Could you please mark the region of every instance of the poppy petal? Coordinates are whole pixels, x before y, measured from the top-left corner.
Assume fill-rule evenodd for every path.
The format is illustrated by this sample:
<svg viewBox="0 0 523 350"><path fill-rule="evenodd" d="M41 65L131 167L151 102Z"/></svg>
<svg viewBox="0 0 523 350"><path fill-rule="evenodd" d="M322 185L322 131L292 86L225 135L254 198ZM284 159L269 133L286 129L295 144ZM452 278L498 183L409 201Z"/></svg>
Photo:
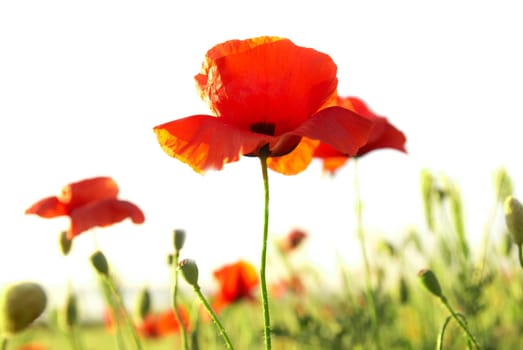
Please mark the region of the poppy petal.
<svg viewBox="0 0 523 350"><path fill-rule="evenodd" d="M268 167L274 171L278 172L285 175L294 175L299 173L306 169L312 160L314 150L319 145L319 141L303 137L297 147L289 154L279 157L271 157L267 159Z"/></svg>
<svg viewBox="0 0 523 350"><path fill-rule="evenodd" d="M145 221L145 217L141 209L131 202L109 198L90 203L74 210L70 214L71 224L66 238L72 239L81 233L86 231L94 227L106 227L122 221L129 217L134 224L140 224Z"/></svg>
<svg viewBox="0 0 523 350"><path fill-rule="evenodd" d="M69 214L66 207L62 202L60 202L57 196L52 196L40 200L32 205L27 209L26 208L25 214L35 214L43 218L53 218Z"/></svg>
<svg viewBox="0 0 523 350"><path fill-rule="evenodd" d="M95 177L68 184L62 188L61 194L59 198L71 211L90 202L108 198L116 198L118 194L119 190L115 180L110 177Z"/></svg>
<svg viewBox="0 0 523 350"><path fill-rule="evenodd" d="M344 154L351 155L355 155L360 147L364 145L367 141L372 127L372 122L350 110L340 107L334 106L323 109L304 122L301 126L296 129L293 133L313 139L319 140L333 147Z"/></svg>
<svg viewBox="0 0 523 350"><path fill-rule="evenodd" d="M263 145L271 142L274 138L270 136L242 130L223 122L221 118L204 115L197 115L172 121L155 127L154 131L163 150L170 156L176 158L189 165L196 171L200 173L210 169L221 170L224 164L237 161L241 155L254 151Z"/></svg>
<svg viewBox="0 0 523 350"><path fill-rule="evenodd" d="M402 152L407 153L405 146L406 141L406 137L403 132L402 132L388 122L386 118L377 116L374 120L375 125L372 131L368 142L358 150L358 156L361 156L374 150L388 148L397 150Z"/></svg>
<svg viewBox="0 0 523 350"><path fill-rule="evenodd" d="M255 267L251 264L244 261L239 261L233 264L227 265L214 272L214 276L217 280L220 287L217 299L221 302L227 303L232 303L240 299L251 297L251 293L258 283L258 276Z"/></svg>
<svg viewBox="0 0 523 350"><path fill-rule="evenodd" d="M275 136L294 129L323 106L336 94L337 80L337 67L330 56L310 48L296 46L291 40L275 37L259 37L245 40L232 40L217 45L208 52L200 74L195 77L200 94L216 114L225 118L228 122L247 130L254 123L266 123L275 125Z"/></svg>

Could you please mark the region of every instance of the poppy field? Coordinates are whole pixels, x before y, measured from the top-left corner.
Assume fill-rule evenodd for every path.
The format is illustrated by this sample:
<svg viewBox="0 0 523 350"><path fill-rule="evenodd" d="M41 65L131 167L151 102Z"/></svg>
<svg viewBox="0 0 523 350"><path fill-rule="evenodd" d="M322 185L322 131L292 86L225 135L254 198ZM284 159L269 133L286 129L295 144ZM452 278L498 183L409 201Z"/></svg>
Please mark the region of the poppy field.
<svg viewBox="0 0 523 350"><path fill-rule="evenodd" d="M372 109L362 97L338 95L337 65L328 54L294 44L290 39L267 36L221 42L208 50L199 73L195 77L198 94L209 106L210 114L191 115L151 127L167 160L186 163L199 177L247 157L259 158L263 190L263 227L253 227L251 231L260 233L260 255L215 267L212 277L216 283L214 291L202 290L197 262L184 255L184 248L195 243L183 227L172 229L172 246L164 267L170 272L169 305L159 309L150 290L146 286L129 301L123 298L124 281L119 280L111 268L111 259L101 248L94 251L87 262L97 276L98 288L105 307L98 321L85 320L79 310L85 306L72 285L59 305L51 305L43 287L30 281L16 282L3 288L0 304L1 349L117 349L156 350L167 349L441 349L517 349L523 346L520 336L523 326L521 275L523 267L523 205L514 195L514 183L505 167L492 172L493 194L491 212L474 217L485 229L473 236L481 238L479 244L471 244L463 215L469 199L462 197L458 183L448 175L423 168L416 183L423 206L423 227L411 226L400 240L381 239L379 244L370 244L363 216L366 199L359 193L358 163L383 148L408 155L408 137L393 120ZM271 236L271 218L280 214L270 210L270 180L272 171L290 176L304 172L313 160L321 162L323 171L333 177L343 167L354 166L354 206L346 211L355 218L356 229L346 234L356 236L362 259L361 269L340 262L336 269L337 289L327 286L334 276L326 276L302 258L302 248L315 233L296 228L276 238ZM109 174L70 181L59 191L27 204L25 214L47 220L59 217L69 218L70 226L58 234L60 253L67 259L78 235L93 235L125 220L140 226L148 216L133 199L121 198L119 185Z"/></svg>

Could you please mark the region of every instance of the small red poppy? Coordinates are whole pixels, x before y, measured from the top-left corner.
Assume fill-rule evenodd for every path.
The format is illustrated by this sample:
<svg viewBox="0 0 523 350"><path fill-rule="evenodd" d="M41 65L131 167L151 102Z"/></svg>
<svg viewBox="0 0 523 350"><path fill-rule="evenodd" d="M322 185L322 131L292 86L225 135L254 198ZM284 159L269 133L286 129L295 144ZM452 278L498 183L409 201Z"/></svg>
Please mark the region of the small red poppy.
<svg viewBox="0 0 523 350"><path fill-rule="evenodd" d="M231 304L243 299L253 300L254 298L253 294L259 282L257 271L253 265L245 261L241 260L238 262L226 265L215 271L214 272L214 276L218 283L219 287L212 304L213 308L218 312L227 305Z"/></svg>
<svg viewBox="0 0 523 350"><path fill-rule="evenodd" d="M167 154L189 164L196 172L203 172L208 169L221 169L224 164L237 161L241 155L251 156L278 157L285 155L297 148L296 157L282 157L268 163L270 168L284 174L295 174L304 170L309 164L318 141L322 141L345 154L353 155L366 142L372 123L350 110L335 105L337 82L337 67L329 56L316 50L297 46L288 39L264 36L245 40L231 40L217 45L208 51L200 73L195 76L200 95L209 105L215 115L195 115L165 123L154 128L159 143Z"/></svg>
<svg viewBox="0 0 523 350"><path fill-rule="evenodd" d="M107 177L97 177L71 183L63 187L60 195L47 197L38 201L25 210L25 214L34 214L44 218L52 218L62 216L69 216L71 220L70 228L67 233L67 238L71 239L84 232L94 227L106 227L122 221L127 218L131 219L133 223L140 224L145 221L145 217L141 209L131 202L117 199L118 191L118 187L114 179Z"/></svg>

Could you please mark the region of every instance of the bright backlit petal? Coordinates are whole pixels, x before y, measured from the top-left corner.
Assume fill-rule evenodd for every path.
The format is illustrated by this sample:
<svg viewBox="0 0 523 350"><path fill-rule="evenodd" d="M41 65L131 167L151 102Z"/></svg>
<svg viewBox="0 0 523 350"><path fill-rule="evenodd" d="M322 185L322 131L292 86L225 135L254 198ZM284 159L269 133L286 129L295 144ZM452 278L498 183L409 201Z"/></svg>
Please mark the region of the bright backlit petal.
<svg viewBox="0 0 523 350"><path fill-rule="evenodd" d="M355 155L360 147L364 145L367 141L372 127L372 122L345 108L333 106L322 110L307 120L298 128L293 133L323 142L331 146L344 154L351 155Z"/></svg>
<svg viewBox="0 0 523 350"><path fill-rule="evenodd" d="M311 162L315 148L319 145L319 141L303 137L297 147L289 154L279 157L271 157L267 159L268 167L274 171L286 175L295 175L305 170Z"/></svg>
<svg viewBox="0 0 523 350"><path fill-rule="evenodd" d="M144 214L139 207L132 203L127 201L109 198L90 203L74 210L70 214L71 223L68 233L68 239L72 239L76 236L94 227L107 227L129 218L136 224L140 224L144 222L145 218Z"/></svg>
<svg viewBox="0 0 523 350"><path fill-rule="evenodd" d="M53 197L48 197L40 200L32 205L27 209L26 208L25 214L34 214L39 216L43 218L53 218L69 214L65 205L59 201L58 197L52 196Z"/></svg>
<svg viewBox="0 0 523 350"><path fill-rule="evenodd" d="M59 198L61 202L67 205L68 209L71 211L90 202L108 198L116 198L118 194L119 190L115 180L110 177L95 177L68 184L62 188L61 194Z"/></svg>
<svg viewBox="0 0 523 350"><path fill-rule="evenodd" d="M196 171L200 173L210 169L221 170L224 164L237 161L242 154L246 154L255 150L274 139L270 136L241 130L224 122L221 118L202 115L197 115L169 122L155 127L154 131L163 150L170 156L176 158L189 165Z"/></svg>

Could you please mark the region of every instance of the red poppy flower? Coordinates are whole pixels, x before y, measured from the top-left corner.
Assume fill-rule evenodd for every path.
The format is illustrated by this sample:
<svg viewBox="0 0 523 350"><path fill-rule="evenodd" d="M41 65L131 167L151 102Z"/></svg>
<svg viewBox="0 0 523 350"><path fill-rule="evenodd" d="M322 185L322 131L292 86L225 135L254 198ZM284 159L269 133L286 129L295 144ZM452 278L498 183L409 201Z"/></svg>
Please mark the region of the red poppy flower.
<svg viewBox="0 0 523 350"><path fill-rule="evenodd" d="M276 298L281 298L287 294L302 295L305 293L305 286L301 278L296 274L292 274L289 278L285 278L281 279L276 282L271 284L271 294Z"/></svg>
<svg viewBox="0 0 523 350"><path fill-rule="evenodd" d="M195 115L156 126L154 130L161 146L167 154L189 164L197 173L210 169L221 169L224 164L237 161L241 155L278 157L289 153L299 146L298 157L286 157L268 164L274 170L286 174L295 174L304 170L312 159L312 152L317 143L309 142L301 143L302 138L323 142L346 154L353 155L366 141L372 125L369 121L350 110L335 105L337 82L337 67L328 55L311 49L297 46L287 39L275 37L260 37L244 40L232 40L217 45L208 51L200 73L195 76L200 95L209 105L215 115Z"/></svg>
<svg viewBox="0 0 523 350"><path fill-rule="evenodd" d="M118 187L115 181L109 177L97 177L69 184L63 188L60 196L47 197L35 203L24 212L27 214L35 214L44 218L52 218L60 216L69 216L71 221L70 227L67 233L67 238L71 239L84 232L94 227L106 227L122 221L127 218L131 219L133 223L140 224L145 221L145 217L141 209L131 202L117 199L118 191Z"/></svg>
<svg viewBox="0 0 523 350"><path fill-rule="evenodd" d="M351 156L360 157L374 150L387 148L394 149L406 153L405 142L406 144L406 137L401 131L388 122L387 118L374 114L361 99L353 97L337 97L337 103L338 105L352 110L373 122L373 126L370 133L368 140L363 146L359 148L356 154ZM340 151L323 142L314 150L314 157L323 159L323 170L332 173L345 164L351 155Z"/></svg>
<svg viewBox="0 0 523 350"><path fill-rule="evenodd" d="M27 343L29 344L25 344L17 348L17 350L46 350L49 348L41 344L35 343Z"/></svg>
<svg viewBox="0 0 523 350"><path fill-rule="evenodd" d="M217 313L225 306L243 299L253 300L253 293L259 282L257 272L254 266L247 262L241 260L235 263L226 265L214 272L214 276L219 284L219 289L213 301L213 307Z"/></svg>

